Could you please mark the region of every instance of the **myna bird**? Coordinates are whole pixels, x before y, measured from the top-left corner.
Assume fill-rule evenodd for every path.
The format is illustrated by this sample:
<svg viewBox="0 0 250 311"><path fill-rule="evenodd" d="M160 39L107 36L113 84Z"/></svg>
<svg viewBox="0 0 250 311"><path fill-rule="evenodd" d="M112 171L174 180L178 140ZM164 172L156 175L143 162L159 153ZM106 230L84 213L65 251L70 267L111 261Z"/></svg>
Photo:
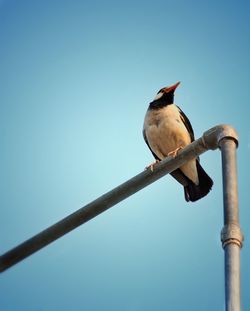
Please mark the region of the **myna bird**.
<svg viewBox="0 0 250 311"><path fill-rule="evenodd" d="M190 122L185 114L178 106L174 104L174 93L180 82L177 83L169 87L162 88L157 94L154 100L150 103L145 117L143 131L144 139L156 160L156 162L160 161L168 156L177 156L178 151L194 141L194 133ZM213 182L201 166L199 158L195 158L185 163L179 168L170 174L180 183L184 186L184 193L186 201L195 201L207 195L212 188Z"/></svg>

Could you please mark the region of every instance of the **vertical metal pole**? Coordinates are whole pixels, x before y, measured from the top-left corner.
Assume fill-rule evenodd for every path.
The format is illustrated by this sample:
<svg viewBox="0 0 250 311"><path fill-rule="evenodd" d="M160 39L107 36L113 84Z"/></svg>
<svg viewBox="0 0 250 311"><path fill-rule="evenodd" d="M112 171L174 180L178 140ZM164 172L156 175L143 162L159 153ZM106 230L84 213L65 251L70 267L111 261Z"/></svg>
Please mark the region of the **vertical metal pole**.
<svg viewBox="0 0 250 311"><path fill-rule="evenodd" d="M221 233L221 240L225 255L225 299L226 311L240 311L240 248L242 247L243 237L240 229L239 220L238 199L237 178L236 155L236 151L237 145L235 140L231 138L225 138L220 141L220 145L222 156L223 193L224 207L224 226Z"/></svg>

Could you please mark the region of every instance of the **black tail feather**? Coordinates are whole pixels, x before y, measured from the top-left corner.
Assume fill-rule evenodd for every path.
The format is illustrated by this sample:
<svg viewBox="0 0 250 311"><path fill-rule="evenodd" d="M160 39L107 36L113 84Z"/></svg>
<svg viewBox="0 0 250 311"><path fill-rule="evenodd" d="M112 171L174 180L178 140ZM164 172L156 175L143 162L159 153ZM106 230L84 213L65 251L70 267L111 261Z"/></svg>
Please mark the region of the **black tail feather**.
<svg viewBox="0 0 250 311"><path fill-rule="evenodd" d="M186 201L190 201L194 202L207 195L211 189L213 185L213 180L209 177L200 164L198 160L197 159L196 163L198 175L199 183L200 184L196 185L190 180L188 180L188 185L184 187L184 193Z"/></svg>

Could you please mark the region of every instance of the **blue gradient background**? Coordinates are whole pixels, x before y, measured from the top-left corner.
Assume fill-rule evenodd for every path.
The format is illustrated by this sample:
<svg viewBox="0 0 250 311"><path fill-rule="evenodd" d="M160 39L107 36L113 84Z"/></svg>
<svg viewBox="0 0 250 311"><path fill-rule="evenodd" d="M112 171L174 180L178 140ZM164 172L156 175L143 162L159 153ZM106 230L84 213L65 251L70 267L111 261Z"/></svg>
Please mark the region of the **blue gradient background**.
<svg viewBox="0 0 250 311"><path fill-rule="evenodd" d="M250 309L249 290L250 273L249 226L250 217L248 196L250 143L249 108L250 1L180 1L128 1L2 0L0 4L0 136L1 148L0 159L1 181L0 254L30 237L143 170L153 159L143 140L141 133L144 115L148 104L160 88L182 80L176 92L176 102L190 118L197 137L212 126L222 123L232 124L239 133L238 167L241 223L245 236L245 244L242 250L242 306L245 311ZM201 160L208 173L213 177L215 185L210 195L196 203L187 204L184 199L182 187L169 176L165 177L52 244L4 273L0 277L0 311L108 310L113 311L192 310L207 311L224 309L224 288L223 253L220 241L220 231L223 224L222 191L220 151L204 153Z"/></svg>

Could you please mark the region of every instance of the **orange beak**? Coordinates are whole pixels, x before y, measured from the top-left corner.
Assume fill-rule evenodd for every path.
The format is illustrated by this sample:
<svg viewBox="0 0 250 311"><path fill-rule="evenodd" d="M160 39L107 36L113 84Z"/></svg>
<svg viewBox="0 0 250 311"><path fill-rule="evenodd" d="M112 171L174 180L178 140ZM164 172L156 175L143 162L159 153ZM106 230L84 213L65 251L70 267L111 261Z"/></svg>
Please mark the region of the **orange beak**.
<svg viewBox="0 0 250 311"><path fill-rule="evenodd" d="M177 83L169 87L164 88L163 90L166 94L167 93L171 91L173 91L173 93L178 86L179 86L180 82L177 82Z"/></svg>

